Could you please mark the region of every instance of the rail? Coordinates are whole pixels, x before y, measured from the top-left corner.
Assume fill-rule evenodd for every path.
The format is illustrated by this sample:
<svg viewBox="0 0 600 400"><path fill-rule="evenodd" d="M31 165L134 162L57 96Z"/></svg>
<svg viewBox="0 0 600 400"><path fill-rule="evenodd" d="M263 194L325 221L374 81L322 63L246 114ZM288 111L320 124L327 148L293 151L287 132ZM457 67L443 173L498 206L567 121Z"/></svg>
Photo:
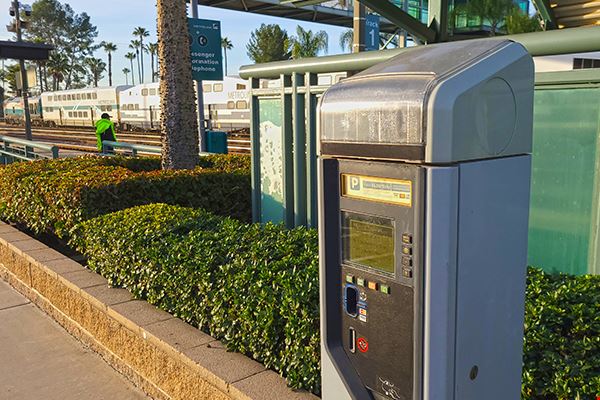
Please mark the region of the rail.
<svg viewBox="0 0 600 400"><path fill-rule="evenodd" d="M59 148L56 146L44 144L37 142L5 136L0 136L0 164L8 164L17 161L30 161L40 159L55 159L59 157Z"/></svg>
<svg viewBox="0 0 600 400"><path fill-rule="evenodd" d="M135 144L123 142L103 141L102 144L102 154L110 154L112 149L120 149L129 150L134 157L141 153L159 155L161 154L161 147L157 146L151 146L147 145Z"/></svg>

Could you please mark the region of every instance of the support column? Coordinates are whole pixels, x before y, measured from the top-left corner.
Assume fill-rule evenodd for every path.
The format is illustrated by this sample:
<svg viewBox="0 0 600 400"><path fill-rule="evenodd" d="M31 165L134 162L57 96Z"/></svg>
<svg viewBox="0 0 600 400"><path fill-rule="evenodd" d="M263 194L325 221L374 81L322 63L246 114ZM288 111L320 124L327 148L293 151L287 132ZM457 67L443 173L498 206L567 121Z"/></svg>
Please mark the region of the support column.
<svg viewBox="0 0 600 400"><path fill-rule="evenodd" d="M352 52L355 53L365 51L365 20L366 10L365 6L361 4L360 0L353 0L353 37Z"/></svg>

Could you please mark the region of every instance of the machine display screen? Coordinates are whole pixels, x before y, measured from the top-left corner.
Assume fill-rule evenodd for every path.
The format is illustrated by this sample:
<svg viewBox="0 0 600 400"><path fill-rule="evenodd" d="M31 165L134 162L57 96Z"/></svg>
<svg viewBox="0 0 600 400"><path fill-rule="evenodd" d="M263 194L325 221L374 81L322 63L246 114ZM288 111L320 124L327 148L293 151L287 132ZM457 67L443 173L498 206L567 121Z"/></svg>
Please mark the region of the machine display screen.
<svg viewBox="0 0 600 400"><path fill-rule="evenodd" d="M344 263L356 264L374 269L386 273L395 274L395 233L394 224L391 219L344 211L342 214L342 254Z"/></svg>

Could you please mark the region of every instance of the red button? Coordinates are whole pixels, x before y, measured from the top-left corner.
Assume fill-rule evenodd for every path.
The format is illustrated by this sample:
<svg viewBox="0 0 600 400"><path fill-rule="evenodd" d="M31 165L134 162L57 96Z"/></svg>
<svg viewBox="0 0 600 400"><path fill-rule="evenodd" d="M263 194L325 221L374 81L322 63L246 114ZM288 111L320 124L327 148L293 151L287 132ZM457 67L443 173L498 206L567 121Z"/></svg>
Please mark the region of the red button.
<svg viewBox="0 0 600 400"><path fill-rule="evenodd" d="M360 352L365 353L368 351L368 346L369 348L368 342L364 337L360 337L357 341L358 348Z"/></svg>

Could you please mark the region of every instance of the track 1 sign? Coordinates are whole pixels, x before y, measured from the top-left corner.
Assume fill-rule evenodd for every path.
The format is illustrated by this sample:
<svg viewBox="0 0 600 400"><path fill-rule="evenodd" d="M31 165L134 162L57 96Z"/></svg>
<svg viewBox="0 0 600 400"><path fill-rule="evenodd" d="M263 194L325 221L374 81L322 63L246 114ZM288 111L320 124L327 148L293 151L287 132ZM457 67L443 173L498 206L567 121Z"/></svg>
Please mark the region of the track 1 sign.
<svg viewBox="0 0 600 400"><path fill-rule="evenodd" d="M367 14L365 20L365 26L366 30L365 39L365 50L368 51L375 50L379 50L380 19L379 15L371 14Z"/></svg>
<svg viewBox="0 0 600 400"><path fill-rule="evenodd" d="M190 49L193 79L197 81L208 80L223 80L223 68L221 44L221 36L220 21L200 19L188 18L188 23L190 39Z"/></svg>

